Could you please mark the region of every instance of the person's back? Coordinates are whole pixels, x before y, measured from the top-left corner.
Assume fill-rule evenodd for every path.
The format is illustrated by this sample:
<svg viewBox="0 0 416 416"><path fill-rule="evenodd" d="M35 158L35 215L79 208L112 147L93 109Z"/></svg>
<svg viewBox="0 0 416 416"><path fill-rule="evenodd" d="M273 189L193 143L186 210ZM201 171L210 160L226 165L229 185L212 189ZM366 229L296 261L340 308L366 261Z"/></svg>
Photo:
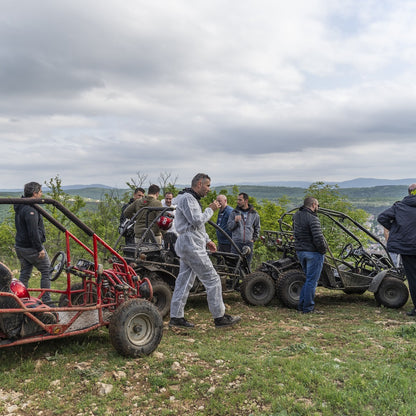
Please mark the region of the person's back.
<svg viewBox="0 0 416 416"><path fill-rule="evenodd" d="M135 200L134 202L125 209L124 214L127 218L132 218L137 212L142 211L135 217L135 221L134 231L136 240L142 237L143 233L145 233L150 225L161 212L155 211L151 211L143 208L159 208L163 206L158 199L160 188L156 185L151 185L148 191L148 195L140 199ZM151 229L155 237L158 244L161 244L161 232L156 222L152 225Z"/></svg>
<svg viewBox="0 0 416 416"><path fill-rule="evenodd" d="M309 209L303 206L293 215L293 224L295 243L295 250L297 251L318 252L325 255L326 249L326 244L321 230L321 226L316 214Z"/></svg>

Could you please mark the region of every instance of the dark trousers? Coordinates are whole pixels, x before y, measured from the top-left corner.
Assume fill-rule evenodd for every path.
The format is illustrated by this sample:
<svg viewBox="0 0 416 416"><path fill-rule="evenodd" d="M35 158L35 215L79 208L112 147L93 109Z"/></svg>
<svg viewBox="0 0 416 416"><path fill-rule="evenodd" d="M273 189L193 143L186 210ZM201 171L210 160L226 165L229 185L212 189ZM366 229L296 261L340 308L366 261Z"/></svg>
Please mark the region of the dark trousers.
<svg viewBox="0 0 416 416"><path fill-rule="evenodd" d="M416 307L416 255L403 255L402 253L401 257L403 265L406 275L408 282L409 289L411 298L415 307Z"/></svg>
<svg viewBox="0 0 416 416"><path fill-rule="evenodd" d="M32 248L22 248L16 246L15 248L17 256L21 264L21 268L19 280L27 287L34 266L38 269L41 274L41 278L40 285L42 289L50 289L51 283L50 279L51 269L51 264L47 253L45 249L45 258L39 258L39 254L37 250ZM51 301L50 292L45 292L42 297L42 301L46 303Z"/></svg>

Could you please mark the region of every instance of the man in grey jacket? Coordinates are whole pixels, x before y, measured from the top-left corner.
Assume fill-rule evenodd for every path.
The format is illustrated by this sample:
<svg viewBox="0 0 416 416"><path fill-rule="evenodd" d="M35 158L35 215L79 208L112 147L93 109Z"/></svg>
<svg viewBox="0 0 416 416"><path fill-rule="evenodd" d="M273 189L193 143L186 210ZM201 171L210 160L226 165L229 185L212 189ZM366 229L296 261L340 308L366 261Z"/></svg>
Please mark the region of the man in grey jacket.
<svg viewBox="0 0 416 416"><path fill-rule="evenodd" d="M205 229L205 223L209 221L215 211L219 209L220 205L215 199L203 212L200 203L200 198L206 196L210 189L210 176L199 172L192 180L191 187L181 191L174 201L176 205L175 225L178 236L174 249L180 258L180 269L175 283L175 287L171 302L170 319L169 326L190 328L195 326L184 318L184 309L191 289L197 276L206 288L208 307L214 319L215 327L224 327L234 325L242 319L238 316L225 315L225 307L222 296L222 288L221 281L207 253L207 248L212 252L216 252L216 245L209 237Z"/></svg>
<svg viewBox="0 0 416 416"><path fill-rule="evenodd" d="M239 193L237 201L237 206L230 214L227 225L229 230L232 232L232 239L241 251L245 245L250 248L250 253L247 258L248 264L250 264L252 259L254 243L258 238L260 233L260 219L259 215L248 201L250 197L245 193ZM235 247L231 246L231 252L236 253Z"/></svg>
<svg viewBox="0 0 416 416"><path fill-rule="evenodd" d="M304 205L297 211L293 217L293 224L295 243L295 248L299 261L306 276L306 280L301 290L298 308L302 313L317 313L314 308L315 303L314 300L317 284L323 267L324 257L327 247L327 245L321 229L321 225L316 213L319 207L318 200L312 197L307 197L304 201Z"/></svg>

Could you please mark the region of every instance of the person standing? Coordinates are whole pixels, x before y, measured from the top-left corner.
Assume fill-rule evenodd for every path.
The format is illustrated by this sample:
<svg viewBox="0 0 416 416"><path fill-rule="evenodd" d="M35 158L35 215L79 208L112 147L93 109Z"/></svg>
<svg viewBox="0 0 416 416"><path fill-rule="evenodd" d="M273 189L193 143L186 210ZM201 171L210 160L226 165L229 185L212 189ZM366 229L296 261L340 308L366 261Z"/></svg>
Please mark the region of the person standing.
<svg viewBox="0 0 416 416"><path fill-rule="evenodd" d="M232 232L228 228L228 222L229 216L233 209L232 207L228 205L227 201L227 197L221 194L217 196L217 200L220 205L220 209L218 213L218 216L216 224L227 234L232 238ZM223 233L216 229L216 233L218 242L218 251L223 252L231 252L231 243L226 237Z"/></svg>
<svg viewBox="0 0 416 416"><path fill-rule="evenodd" d="M133 225L126 229L127 224L128 225L129 221L124 214L125 209L135 201L135 200L143 198L145 194L145 190L140 187L135 189L133 196L127 203L122 206L120 220L119 232L124 235L126 245L129 244L134 244L134 230Z"/></svg>
<svg viewBox="0 0 416 416"><path fill-rule="evenodd" d="M148 195L142 198L136 200L125 209L124 214L127 218L131 218L141 210L141 211L135 218L134 235L135 233L135 243L138 243L141 238L146 231L153 220L161 213L157 211L150 211L141 208L148 207L153 208L162 207L161 201L158 200L160 189L158 185L153 184L148 187ZM157 244L161 246L162 240L161 232L156 222L155 222L151 228Z"/></svg>
<svg viewBox="0 0 416 416"><path fill-rule="evenodd" d="M225 327L234 325L242 319L238 316L225 315L225 307L222 296L222 287L220 278L212 264L206 250L207 248L212 252L216 252L216 245L209 237L205 229L205 224L219 207L219 203L215 200L203 211L199 200L209 192L211 180L209 176L203 173L199 173L192 179L191 188L186 188L175 198L176 208L175 220L178 238L174 247L180 259L180 269L177 277L171 302L170 319L169 326L190 328L195 326L184 318L184 309L191 289L197 276L206 288L208 307L214 319L215 327Z"/></svg>
<svg viewBox="0 0 416 416"><path fill-rule="evenodd" d="M239 193L237 201L237 206L230 214L228 221L228 228L232 233L232 239L240 250L241 251L245 245L250 248L250 253L247 258L248 264L250 265L253 255L254 242L258 239L260 232L260 219L259 215L248 201L250 197L245 193ZM235 249L232 245L231 250L232 253L236 253Z"/></svg>
<svg viewBox="0 0 416 416"><path fill-rule="evenodd" d="M42 216L32 205L20 204L14 204L16 233L15 240L15 250L21 266L20 275L19 279L27 288L33 267L37 268L41 274L41 279L40 283L42 289L50 289L51 281L50 282L51 265L49 257L47 252L43 245L46 240L45 230ZM42 195L41 185L36 182L30 182L24 185L24 194L22 198L40 199ZM50 292L46 291L42 296L42 301L52 306Z"/></svg>
<svg viewBox="0 0 416 416"><path fill-rule="evenodd" d="M408 282L410 294L414 307L406 314L409 316L416 316L416 182L408 186L408 195L401 200L393 204L393 206L387 209L380 214L377 219L380 224L389 231L387 242L387 250L390 252L400 254L401 261L405 271Z"/></svg>
<svg viewBox="0 0 416 416"><path fill-rule="evenodd" d="M327 245L321 229L321 225L317 213L319 206L318 199L311 197L306 197L303 206L293 215L293 224L296 254L303 270L306 276L306 280L301 290L299 301L298 310L304 313L320 313L314 309L315 304L314 300L317 284L320 277L323 266Z"/></svg>

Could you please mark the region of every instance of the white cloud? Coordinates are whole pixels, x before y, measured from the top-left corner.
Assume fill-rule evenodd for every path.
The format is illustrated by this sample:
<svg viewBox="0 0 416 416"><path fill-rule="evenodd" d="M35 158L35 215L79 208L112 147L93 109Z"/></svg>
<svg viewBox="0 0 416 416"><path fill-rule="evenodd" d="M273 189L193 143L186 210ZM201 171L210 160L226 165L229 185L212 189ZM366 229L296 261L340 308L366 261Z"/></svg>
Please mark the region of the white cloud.
<svg viewBox="0 0 416 416"><path fill-rule="evenodd" d="M221 1L217 0L133 1L33 1L5 2L0 19L0 93L0 140L3 158L0 188L19 187L27 180L43 181L60 174L64 184L97 182L122 186L140 169L155 181L161 171L171 171L184 184L197 171L206 171L218 182L237 182L259 180L341 180L364 177L413 177L413 162L409 156L414 148L415 125L413 112L416 102L415 72L416 6L413 1L296 0L291 2L266 0Z"/></svg>

